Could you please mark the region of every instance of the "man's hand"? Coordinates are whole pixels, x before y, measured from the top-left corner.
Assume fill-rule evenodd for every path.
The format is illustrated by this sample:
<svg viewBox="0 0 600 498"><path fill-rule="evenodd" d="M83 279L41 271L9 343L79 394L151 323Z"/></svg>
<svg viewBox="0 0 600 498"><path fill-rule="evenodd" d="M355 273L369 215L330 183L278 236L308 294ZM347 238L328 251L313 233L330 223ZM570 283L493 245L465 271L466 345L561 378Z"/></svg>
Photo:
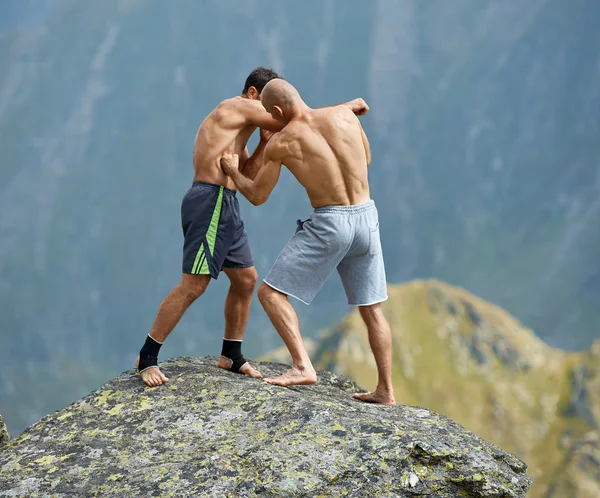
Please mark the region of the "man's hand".
<svg viewBox="0 0 600 498"><path fill-rule="evenodd" d="M354 113L354 114L358 116L362 116L367 114L369 110L369 107L365 101L361 98L353 99L350 103L350 108Z"/></svg>
<svg viewBox="0 0 600 498"><path fill-rule="evenodd" d="M274 134L274 132L261 128L260 129L260 139L264 144L268 143L271 138Z"/></svg>
<svg viewBox="0 0 600 498"><path fill-rule="evenodd" d="M220 159L220 164L223 171L226 175L230 176L239 170L239 156L236 154L224 154Z"/></svg>

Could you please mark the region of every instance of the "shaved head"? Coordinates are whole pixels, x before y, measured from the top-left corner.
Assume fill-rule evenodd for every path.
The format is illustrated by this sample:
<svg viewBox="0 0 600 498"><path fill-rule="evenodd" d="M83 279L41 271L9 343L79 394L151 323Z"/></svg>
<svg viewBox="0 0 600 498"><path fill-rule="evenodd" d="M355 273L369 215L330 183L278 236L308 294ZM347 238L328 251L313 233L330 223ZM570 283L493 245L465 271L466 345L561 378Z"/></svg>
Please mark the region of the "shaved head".
<svg viewBox="0 0 600 498"><path fill-rule="evenodd" d="M276 108L280 109L282 116L286 116L303 102L297 90L288 82L282 79L273 79L265 85L261 94L261 101L268 112L273 113Z"/></svg>

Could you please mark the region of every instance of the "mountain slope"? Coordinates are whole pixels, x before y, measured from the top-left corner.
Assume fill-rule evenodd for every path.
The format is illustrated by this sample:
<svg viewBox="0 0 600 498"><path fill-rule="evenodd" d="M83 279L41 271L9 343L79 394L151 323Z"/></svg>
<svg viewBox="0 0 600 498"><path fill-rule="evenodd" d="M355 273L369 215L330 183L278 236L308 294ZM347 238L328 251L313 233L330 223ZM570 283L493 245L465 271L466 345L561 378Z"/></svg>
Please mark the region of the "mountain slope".
<svg viewBox="0 0 600 498"><path fill-rule="evenodd" d="M393 377L396 399L402 403L426 407L450 417L477 434L512 452L528 463L529 473L534 480L531 497L578 496L591 498L600 492L600 461L597 451L597 431L600 427L600 340L588 352L570 353L549 347L502 309L490 304L463 290L438 281L416 281L402 286L391 286L384 310L393 330ZM309 343L315 365L348 377L370 389L375 388L376 372L365 328L358 313L354 312L334 328L325 332L318 341ZM272 360L290 362L288 351L284 347L267 356ZM559 490L573 487L578 494L560 495Z"/></svg>

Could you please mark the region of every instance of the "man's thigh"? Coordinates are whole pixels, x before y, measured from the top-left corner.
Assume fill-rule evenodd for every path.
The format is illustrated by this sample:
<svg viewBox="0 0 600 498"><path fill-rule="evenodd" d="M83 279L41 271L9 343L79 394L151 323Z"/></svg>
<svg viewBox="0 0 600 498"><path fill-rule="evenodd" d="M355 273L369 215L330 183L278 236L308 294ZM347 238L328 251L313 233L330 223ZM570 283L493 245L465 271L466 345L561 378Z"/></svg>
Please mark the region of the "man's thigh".
<svg viewBox="0 0 600 498"><path fill-rule="evenodd" d="M388 300L385 267L378 229L370 232L371 240L367 252L363 254L346 256L340 263L337 268L348 299L348 304L355 306L368 306Z"/></svg>
<svg viewBox="0 0 600 498"><path fill-rule="evenodd" d="M282 293L295 298L309 305L344 256L347 244L332 239L331 235L332 231L323 226L323 221L313 222L308 219L289 241L281 252L265 279L264 282L272 288Z"/></svg>

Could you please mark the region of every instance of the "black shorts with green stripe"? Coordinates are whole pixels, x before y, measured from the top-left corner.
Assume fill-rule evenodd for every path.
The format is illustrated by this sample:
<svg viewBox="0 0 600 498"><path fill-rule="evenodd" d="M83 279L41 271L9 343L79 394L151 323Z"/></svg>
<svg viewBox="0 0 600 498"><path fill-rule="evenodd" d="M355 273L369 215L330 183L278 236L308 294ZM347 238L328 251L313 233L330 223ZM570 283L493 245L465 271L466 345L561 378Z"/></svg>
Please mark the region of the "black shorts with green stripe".
<svg viewBox="0 0 600 498"><path fill-rule="evenodd" d="M194 274L209 274L216 280L222 268L244 268L253 266L253 259L243 222L240 216L239 204L235 192L222 186L203 182L194 182L183 198L181 208L181 215L184 238L183 263L182 267L183 273Z"/></svg>

